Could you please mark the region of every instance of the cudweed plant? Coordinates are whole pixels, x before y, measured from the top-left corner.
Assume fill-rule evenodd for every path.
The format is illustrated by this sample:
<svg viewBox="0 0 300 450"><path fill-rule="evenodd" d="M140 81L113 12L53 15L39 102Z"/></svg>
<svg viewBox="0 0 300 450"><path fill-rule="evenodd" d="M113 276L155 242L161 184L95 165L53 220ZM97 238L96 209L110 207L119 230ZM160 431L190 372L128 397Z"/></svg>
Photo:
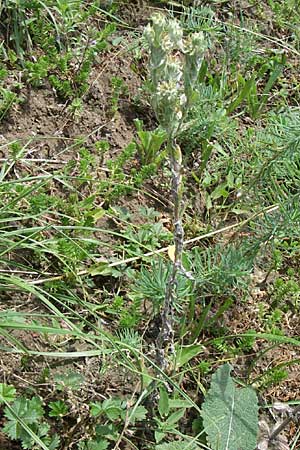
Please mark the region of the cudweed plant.
<svg viewBox="0 0 300 450"><path fill-rule="evenodd" d="M203 32L194 33L186 38L183 35L183 31L179 24L176 20L169 20L159 13L152 17L152 23L145 28L144 36L149 47L150 58L149 62L151 102L159 124L166 131L167 139L166 148L172 174L172 191L174 206L173 215L175 252L172 270L168 281L163 305L161 313L161 328L157 340L157 363L164 371L167 366L166 353L167 349L172 351L174 338L173 321L174 304L178 293L178 275L183 272L188 277L192 276L184 270L182 263L184 232L182 224L183 198L182 167L182 154L180 146L176 142L176 137L182 128L187 113L193 102L194 90L202 63L204 53L207 46Z"/></svg>

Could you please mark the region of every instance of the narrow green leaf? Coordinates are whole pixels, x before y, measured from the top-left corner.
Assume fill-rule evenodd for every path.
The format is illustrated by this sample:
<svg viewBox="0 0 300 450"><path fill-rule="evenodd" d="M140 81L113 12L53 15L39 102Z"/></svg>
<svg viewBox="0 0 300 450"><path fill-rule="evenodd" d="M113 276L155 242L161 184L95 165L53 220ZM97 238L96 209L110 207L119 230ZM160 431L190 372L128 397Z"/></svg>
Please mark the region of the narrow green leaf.
<svg viewBox="0 0 300 450"><path fill-rule="evenodd" d="M167 424L170 426L172 426L178 423L179 420L184 416L185 412L185 408L174 412L174 413L169 416L167 420Z"/></svg>
<svg viewBox="0 0 300 450"><path fill-rule="evenodd" d="M259 114L266 103L268 98L268 94L269 94L273 86L282 72L283 71L286 60L286 58L284 54L281 63L277 63L269 78L267 83L264 89L260 100L255 111L254 117L255 117Z"/></svg>
<svg viewBox="0 0 300 450"><path fill-rule="evenodd" d="M110 276L112 273L112 267L110 267L109 263L105 262L101 262L96 265L92 266L89 270L89 274L92 276L98 276L96 275L106 276Z"/></svg>
<svg viewBox="0 0 300 450"><path fill-rule="evenodd" d="M199 336L201 332L205 326L207 319L209 313L211 309L213 301L211 300L203 309L203 310L197 323L197 320L194 320L193 324L195 324L193 328L191 340L191 342L194 342Z"/></svg>
<svg viewBox="0 0 300 450"><path fill-rule="evenodd" d="M185 408L190 408L191 406L191 404L185 400L179 399L169 399L169 403L170 409Z"/></svg>
<svg viewBox="0 0 300 450"><path fill-rule="evenodd" d="M243 87L240 91L235 100L233 100L227 109L227 113L230 114L239 106L248 95L252 87L255 82L255 75L257 74L253 74L250 79L246 81Z"/></svg>

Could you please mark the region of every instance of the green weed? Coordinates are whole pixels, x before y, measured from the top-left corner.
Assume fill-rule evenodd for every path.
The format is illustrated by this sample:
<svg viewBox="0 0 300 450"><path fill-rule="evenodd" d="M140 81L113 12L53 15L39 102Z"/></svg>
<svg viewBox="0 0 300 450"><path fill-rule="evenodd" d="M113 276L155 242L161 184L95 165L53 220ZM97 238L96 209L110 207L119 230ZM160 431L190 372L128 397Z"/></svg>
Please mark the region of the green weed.
<svg viewBox="0 0 300 450"><path fill-rule="evenodd" d="M17 94L8 89L4 88L0 86L0 121L4 120L3 119L8 113L11 107L15 104L19 103L21 101L18 98Z"/></svg>
<svg viewBox="0 0 300 450"><path fill-rule="evenodd" d="M119 103L121 95L126 93L127 91L126 86L123 80L119 77L115 76L111 78L111 86L112 92L110 102L110 114L114 117L118 111L119 107Z"/></svg>
<svg viewBox="0 0 300 450"><path fill-rule="evenodd" d="M137 143L137 148L140 159L143 166L153 163L158 166L162 159L166 156L164 151L161 151L161 147L166 141L167 136L164 130L159 129L151 131L145 131L143 128L143 123L140 119L135 119L135 124L139 140Z"/></svg>
<svg viewBox="0 0 300 450"><path fill-rule="evenodd" d="M57 434L51 436L50 431L50 426L46 421L44 416L45 412L41 399L37 397L33 397L29 399L23 397L19 397L11 403L7 404L4 410L4 414L6 421L2 431L9 436L13 440L21 440L23 448L31 449L36 448L36 444L41 445L41 448L51 450L58 448L60 440ZM7 402L7 395L2 399Z"/></svg>
<svg viewBox="0 0 300 450"><path fill-rule="evenodd" d="M0 119L4 125L0 148L0 295L7 306L0 309L1 351L20 355L20 370L30 375L33 362L37 373L27 389L0 384L2 432L25 448L96 450L123 447L168 450L209 448L235 448L234 435L249 437L237 446L252 450L257 444L257 399L253 391L237 379L250 381L260 392L285 382L295 359L261 372L266 352L278 346L300 346L293 327L286 331L283 323L299 311L299 184L300 178L299 145L300 113L297 104L297 74L294 56L299 51L298 12L295 2L269 1L271 29L284 33L282 42L267 31L256 17L265 13L259 4L237 13L230 2L211 2L208 8L177 1L153 2L163 8L169 6L168 14L156 16L139 43L140 29L131 29L123 17L129 2L98 1L18 2L7 0L0 4L0 30L4 38L0 48L3 62L0 69ZM69 121L79 125L96 62L118 46L118 58L135 56L134 65L135 76L145 77L148 51L151 80L139 94L134 142L121 149L112 147L104 128L124 113L122 99L130 100L123 73L112 72L107 111L108 124L97 129L97 136L80 136L65 149L65 136L47 136L45 140L58 139L63 164L66 149L75 157L55 171L45 163L31 173L38 137L6 142L6 127L11 109L22 101L25 83L32 95L50 85L67 107ZM258 322L239 324L241 333L233 331L230 318L236 308L251 310ZM40 350L22 337L27 333L43 342ZM253 358L247 370L238 361ZM173 207L174 223L166 218ZM221 365L231 359L235 371L227 364ZM290 445L296 448L297 434ZM68 362L69 369L57 369ZM166 186L170 176L174 184Z"/></svg>

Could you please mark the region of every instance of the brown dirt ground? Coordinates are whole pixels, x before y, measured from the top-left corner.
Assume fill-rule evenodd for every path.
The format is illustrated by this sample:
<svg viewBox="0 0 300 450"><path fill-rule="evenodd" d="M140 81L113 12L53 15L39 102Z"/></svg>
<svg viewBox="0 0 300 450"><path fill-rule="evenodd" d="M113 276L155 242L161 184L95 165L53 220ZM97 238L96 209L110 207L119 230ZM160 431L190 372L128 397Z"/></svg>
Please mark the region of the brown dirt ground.
<svg viewBox="0 0 300 450"><path fill-rule="evenodd" d="M42 88L27 91L24 103L15 106L1 125L0 146L1 144L0 157L7 158L9 144L17 140L27 148L22 157L28 161L18 162L14 168L14 176L36 175L63 167L69 160L78 159L77 147L73 145L77 138L84 137L86 148L92 152L97 160L98 156L94 145L97 140L107 140L110 144L110 149L103 162L98 160L98 165L104 165L107 158L113 157L133 140L135 127L132 120L141 116L136 110L131 99L139 93L141 80L131 67L132 60L123 48L118 48L113 52L103 53L93 68L88 91L84 97L84 113L75 120L71 117L66 104L61 103L47 82ZM108 395L132 393L137 382L132 374L125 370L115 370L114 363L110 363L107 373L100 377L101 361L97 358L66 362L54 360L46 361L41 358L32 358L24 360L20 355L14 355L0 351L0 376L1 382L13 383L16 388L25 391L32 390L50 400L52 395L51 382L38 382L44 369L50 366L51 375L69 370L76 371L85 377L84 389L73 395L73 417L80 415L84 418L85 414L81 410L83 404L102 399ZM0 304L1 310L12 309L27 312L44 312L43 308L31 297L8 295ZM110 117L110 100L112 92L110 81L113 76L121 77L128 89L127 93L120 98L119 109L115 117ZM50 343L44 341L37 333L13 332L14 336L30 349L40 351L54 350ZM70 442L74 437L82 438L86 425L83 420L75 429L69 426L69 430L63 430L65 442ZM7 440L0 432L0 450L13 450L20 449L19 445ZM145 204L145 198L138 197L129 201L136 206ZM109 226L105 220L100 220L98 226ZM48 160L42 163L31 161L37 158ZM8 344L0 337L0 345L4 347ZM91 175L100 177L104 174L100 172ZM65 448L72 448L67 443ZM50 161L55 160L55 165Z"/></svg>
<svg viewBox="0 0 300 450"><path fill-rule="evenodd" d="M96 64L91 75L89 90L84 96L84 112L79 118L73 119L66 104L59 102L53 90L47 84L42 88L27 91L25 102L14 107L2 125L1 138L2 157L7 157L7 144L17 140L23 144L30 143L27 154L23 154L23 158L40 158L61 160L62 165L67 161L75 157L72 145L76 139L84 137L84 145L93 152L95 142L99 140L108 140L111 146L112 153L124 148L133 139L134 127L133 120L137 114L130 100L133 96L137 95L141 82L139 78L130 68L131 59L117 51L115 54L102 54L100 59ZM112 90L110 82L112 76L118 76L123 79L129 91L127 98L121 98L119 113L114 118L109 118L109 101L111 97ZM49 162L44 163L44 168L49 167Z"/></svg>

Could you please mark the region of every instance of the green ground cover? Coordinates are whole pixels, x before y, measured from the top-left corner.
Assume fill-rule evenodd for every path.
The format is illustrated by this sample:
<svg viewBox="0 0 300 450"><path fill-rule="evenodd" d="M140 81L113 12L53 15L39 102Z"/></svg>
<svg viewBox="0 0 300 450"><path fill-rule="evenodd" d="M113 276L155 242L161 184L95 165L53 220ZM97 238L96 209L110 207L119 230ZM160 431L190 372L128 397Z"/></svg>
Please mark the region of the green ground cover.
<svg viewBox="0 0 300 450"><path fill-rule="evenodd" d="M180 449L249 450L300 448L299 407L300 210L299 205L300 165L299 1L155 1L1 0L0 13L0 449L91 450L119 449L172 450Z"/></svg>

